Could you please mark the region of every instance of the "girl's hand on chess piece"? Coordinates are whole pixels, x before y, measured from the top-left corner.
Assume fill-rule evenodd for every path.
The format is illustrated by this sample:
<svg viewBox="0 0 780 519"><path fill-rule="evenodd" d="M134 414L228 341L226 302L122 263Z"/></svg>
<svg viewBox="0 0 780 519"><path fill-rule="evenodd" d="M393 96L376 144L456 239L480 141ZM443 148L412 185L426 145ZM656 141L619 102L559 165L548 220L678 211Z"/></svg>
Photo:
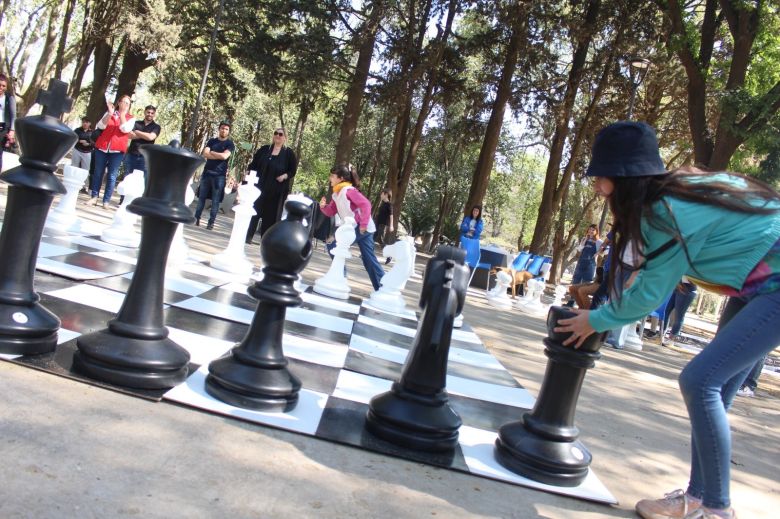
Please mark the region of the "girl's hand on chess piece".
<svg viewBox="0 0 780 519"><path fill-rule="evenodd" d="M115 106L114 105L112 102L107 100L106 102L107 110L107 111L109 114L113 114L115 110Z"/></svg>
<svg viewBox="0 0 780 519"><path fill-rule="evenodd" d="M558 321L558 326L554 328L554 332L570 332L572 335L562 344L566 346L573 344L574 348L578 349L588 337L595 332L589 322L589 316L590 310L578 309L571 308L571 312L578 314L574 317L566 319L562 319Z"/></svg>

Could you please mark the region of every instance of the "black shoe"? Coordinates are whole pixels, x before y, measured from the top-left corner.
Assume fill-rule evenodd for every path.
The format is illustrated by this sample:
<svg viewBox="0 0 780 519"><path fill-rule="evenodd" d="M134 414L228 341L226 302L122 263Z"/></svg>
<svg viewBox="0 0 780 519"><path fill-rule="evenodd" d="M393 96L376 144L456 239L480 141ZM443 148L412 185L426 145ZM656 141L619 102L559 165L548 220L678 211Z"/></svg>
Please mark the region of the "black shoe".
<svg viewBox="0 0 780 519"><path fill-rule="evenodd" d="M199 227L200 225L200 220L198 219L196 219L194 223L194 225Z"/></svg>
<svg viewBox="0 0 780 519"><path fill-rule="evenodd" d="M208 230L212 230L214 226L214 224L212 223L208 223L206 229Z"/></svg>

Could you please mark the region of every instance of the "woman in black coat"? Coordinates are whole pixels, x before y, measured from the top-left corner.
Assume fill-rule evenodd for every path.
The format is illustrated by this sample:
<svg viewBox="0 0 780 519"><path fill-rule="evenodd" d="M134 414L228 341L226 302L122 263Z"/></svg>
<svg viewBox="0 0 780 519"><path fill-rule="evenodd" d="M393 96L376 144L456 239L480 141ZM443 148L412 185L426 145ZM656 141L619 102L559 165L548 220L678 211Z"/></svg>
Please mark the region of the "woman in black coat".
<svg viewBox="0 0 780 519"><path fill-rule="evenodd" d="M292 150L285 145L287 137L284 128L277 128L274 132L272 143L261 147L257 150L248 168L257 172L259 179L258 184L261 194L254 204L256 215L252 217L246 238L246 243L252 243L252 239L257 229L258 221L262 220L260 227L261 236L273 225L280 220L284 203L290 191L290 187L297 170L297 158Z"/></svg>

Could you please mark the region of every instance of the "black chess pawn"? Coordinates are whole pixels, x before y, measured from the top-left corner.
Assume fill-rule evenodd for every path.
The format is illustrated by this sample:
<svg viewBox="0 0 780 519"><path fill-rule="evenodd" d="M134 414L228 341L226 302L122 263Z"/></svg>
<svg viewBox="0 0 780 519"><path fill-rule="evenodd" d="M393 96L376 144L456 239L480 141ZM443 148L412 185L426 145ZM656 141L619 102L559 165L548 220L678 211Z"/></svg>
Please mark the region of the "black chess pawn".
<svg viewBox="0 0 780 519"><path fill-rule="evenodd" d="M455 316L462 312L469 276L468 268L464 266L465 250L442 245L427 265L419 304L423 310L413 344L404 366L400 380L393 383L391 390L371 398L366 418L366 429L373 434L390 442L418 450L437 452L452 450L457 445L458 431L462 423L460 417L451 409L446 388L447 363Z"/></svg>
<svg viewBox="0 0 780 519"><path fill-rule="evenodd" d="M16 119L15 128L21 151L20 165L0 175L0 179L9 184L4 224L0 233L0 334L0 353L24 355L45 353L55 350L60 321L55 315L38 303L40 298L34 289L34 273L39 245L48 211L55 195L67 193L64 184L53 174L57 164L78 140L76 134L59 120L62 113L68 111L73 101L65 95L67 83L52 79L47 90L40 91L36 101L44 106L43 115Z"/></svg>
<svg viewBox="0 0 780 519"><path fill-rule="evenodd" d="M193 152L168 146L151 145L140 148L149 169L148 183L143 197L136 198L126 209L142 216L142 234L136 268L126 296L117 316L108 323L108 328L89 334L80 336L77 340L78 351L74 354L74 369L88 376L121 386L146 389L159 389L171 387L185 380L188 372L189 352L168 338L168 329L163 324L163 301L165 269L172 240L179 223L191 223L194 217L184 202L185 191L195 170L204 162L203 158Z"/></svg>
<svg viewBox="0 0 780 519"><path fill-rule="evenodd" d="M287 307L300 305L303 301L293 285L299 272L304 269L313 253L308 231L303 224L303 219L309 215L309 210L305 203L297 201L287 201L285 205L289 217L272 226L262 237L261 250L264 278L247 289L249 294L259 301L251 324L244 339L226 354L210 363L205 388L210 395L224 402L239 407L257 410L280 411L291 411L297 403L302 382L287 368L288 362L283 353L282 338Z"/></svg>
<svg viewBox="0 0 780 519"><path fill-rule="evenodd" d="M575 316L567 307L552 306L548 314L547 323L548 337L544 339L545 353L549 359L537 401L531 413L524 414L521 420L507 423L500 427L495 446L496 459L507 469L531 479L551 485L569 487L579 485L587 475L592 456L586 447L578 440L579 430L574 424L576 406L587 369L593 367L600 356L599 351L603 334L591 334L578 350L562 344L571 334L553 331L559 320Z"/></svg>

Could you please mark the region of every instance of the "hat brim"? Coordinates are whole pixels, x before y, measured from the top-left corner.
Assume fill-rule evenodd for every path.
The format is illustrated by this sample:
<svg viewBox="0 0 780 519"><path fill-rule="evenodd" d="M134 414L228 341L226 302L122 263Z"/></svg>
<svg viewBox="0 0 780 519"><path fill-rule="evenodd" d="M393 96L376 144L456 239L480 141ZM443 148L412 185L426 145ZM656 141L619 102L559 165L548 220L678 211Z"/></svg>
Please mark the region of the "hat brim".
<svg viewBox="0 0 780 519"><path fill-rule="evenodd" d="M652 160L651 161L629 162L600 162L590 164L586 172L586 176L599 177L633 177L654 176L663 175L668 173L663 164L658 161Z"/></svg>

